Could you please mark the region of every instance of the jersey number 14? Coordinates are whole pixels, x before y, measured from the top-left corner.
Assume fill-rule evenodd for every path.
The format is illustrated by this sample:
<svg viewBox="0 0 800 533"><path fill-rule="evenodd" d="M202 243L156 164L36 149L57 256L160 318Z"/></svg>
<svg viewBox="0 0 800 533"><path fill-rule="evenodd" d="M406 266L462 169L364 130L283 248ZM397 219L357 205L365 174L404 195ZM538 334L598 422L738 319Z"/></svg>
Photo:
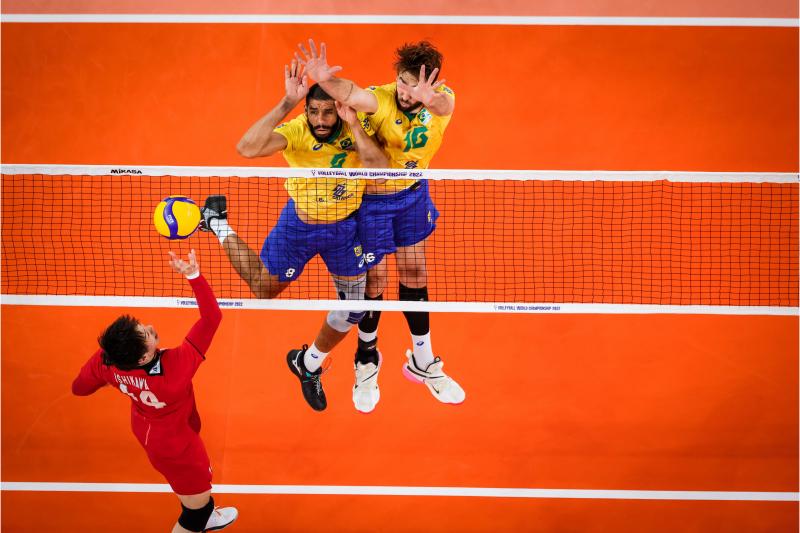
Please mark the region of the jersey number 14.
<svg viewBox="0 0 800 533"><path fill-rule="evenodd" d="M120 383L119 386L121 392L129 396L135 401L141 401L144 405L160 409L166 406L166 402L160 402L152 392L147 390L141 390L138 399L135 394L129 391L125 384Z"/></svg>

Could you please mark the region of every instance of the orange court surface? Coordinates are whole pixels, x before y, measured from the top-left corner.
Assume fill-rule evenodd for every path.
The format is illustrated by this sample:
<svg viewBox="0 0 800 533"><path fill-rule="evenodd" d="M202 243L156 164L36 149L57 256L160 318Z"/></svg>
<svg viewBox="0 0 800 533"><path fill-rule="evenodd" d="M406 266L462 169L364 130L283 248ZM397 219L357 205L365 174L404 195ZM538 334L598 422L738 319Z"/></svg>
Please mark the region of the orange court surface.
<svg viewBox="0 0 800 533"><path fill-rule="evenodd" d="M228 531L428 532L798 532L798 185L794 182L778 205L790 223L773 232L758 206L748 215L763 221L761 240L777 243L764 262L784 260L793 268L784 277L753 280L744 293L762 305L794 309L786 314L539 314L436 312L431 315L433 345L468 395L462 406L439 405L425 388L402 379L401 368L409 341L406 323L399 312L384 312L379 331L383 361L380 404L369 416L355 412L352 401L354 332L336 349L324 382L330 407L321 414L308 409L285 365L286 350L311 342L325 315L319 310L223 309L223 322L194 381L205 443L213 466L217 505L236 505L241 515ZM241 158L234 147L244 131L283 95L283 67L298 44L310 37L327 43L331 64L362 86L392 82L392 54L401 43L429 39L445 54L442 75L457 94L456 113L431 168L798 173L798 10L794 2L654 2L647 8L620 1L545 3L536 9L521 1L459 2L371 2L369 12L331 2L239 2L234 12L221 2L165 2L150 10L137 2L85 1L54 9L51 2L4 1L2 15L45 13L304 14L550 17L745 17L795 20L787 26L638 25L614 24L217 23L8 21L2 23L2 163L9 164L228 166L286 166L280 155L253 161ZM96 337L118 314L129 313L158 328L163 348L178 345L198 314L194 309L41 305L2 304L2 532L168 531L180 510L170 491L149 492L141 488L163 483L130 431L128 399L108 387L87 398L72 397L69 385L97 346ZM52 214L30 224L37 230L18 236L5 230L14 215L8 194L15 180L3 175L3 273L48 268L48 262L69 263L69 247L49 240L71 239ZM162 297L147 278L176 275L165 269L168 242L127 250L142 281L103 277L90 289L78 272L69 282L72 291ZM238 297L241 286L214 286L225 266L219 248L204 234L172 247L183 255L195 246L200 266L222 298ZM414 488L568 489L587 493L529 495L420 495ZM130 490L9 490L10 483L132 483ZM672 304L714 304L716 287L686 286ZM587 292L585 303L658 303L619 291L608 296ZM709 491L724 496L654 498L647 491ZM23 260L10 251L15 238L33 244ZM488 197L474 205L500 210L502 202ZM547 270L533 270L533 285L546 284ZM556 247L557 238L543 243L530 237L525 246ZM738 493L783 494L783 498L746 498ZM29 290L50 295L45 277ZM453 249L461 265L468 264L469 250ZM444 273L435 272L431 287L443 287ZM488 228L493 219L478 211L474 217ZM256 246L268 229L246 236ZM601 490L624 492L606 497L591 495ZM525 302L543 297L533 290Z"/></svg>

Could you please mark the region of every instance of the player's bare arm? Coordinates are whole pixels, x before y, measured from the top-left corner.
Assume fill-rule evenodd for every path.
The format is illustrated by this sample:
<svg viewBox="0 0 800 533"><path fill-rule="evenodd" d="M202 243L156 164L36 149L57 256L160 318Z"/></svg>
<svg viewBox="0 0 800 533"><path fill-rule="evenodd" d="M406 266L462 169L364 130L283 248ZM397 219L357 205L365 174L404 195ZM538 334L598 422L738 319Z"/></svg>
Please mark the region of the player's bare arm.
<svg viewBox="0 0 800 533"><path fill-rule="evenodd" d="M320 44L319 55L313 39L309 39L308 49L302 44L298 44L300 53L295 52L296 61L305 67L305 72L321 86L330 96L356 110L369 113L375 113L378 108L378 101L374 94L359 87L351 80L337 77L333 75L343 69L339 66L329 66L327 62L327 54L325 42Z"/></svg>
<svg viewBox="0 0 800 533"><path fill-rule="evenodd" d="M398 85L402 85L410 94L416 100L422 102L425 107L432 113L439 116L447 116L452 114L454 110L455 100L451 96L444 92L437 92L437 89L445 83L446 79L436 80L439 70L435 67L427 77L425 65L420 66L419 75L415 83L413 79L404 79L403 75L398 76Z"/></svg>
<svg viewBox="0 0 800 533"><path fill-rule="evenodd" d="M335 104L337 112L341 119L349 125L354 136L358 153L363 166L367 168L389 168L389 163L388 158L374 138L369 136L363 129L354 109L337 101Z"/></svg>
<svg viewBox="0 0 800 533"><path fill-rule="evenodd" d="M308 78L302 66L296 60L292 60L291 65L285 65L285 94L278 104L268 113L249 128L237 145L237 150L240 155L249 158L268 156L286 148L288 144L285 137L274 132L274 128L303 100L308 92Z"/></svg>

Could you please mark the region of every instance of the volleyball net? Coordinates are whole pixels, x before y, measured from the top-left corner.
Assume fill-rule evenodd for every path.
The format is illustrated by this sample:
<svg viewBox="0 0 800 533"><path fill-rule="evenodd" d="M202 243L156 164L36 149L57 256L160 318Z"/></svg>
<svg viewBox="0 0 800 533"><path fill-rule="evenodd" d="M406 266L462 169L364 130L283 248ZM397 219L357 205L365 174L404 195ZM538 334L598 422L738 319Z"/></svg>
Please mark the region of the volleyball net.
<svg viewBox="0 0 800 533"><path fill-rule="evenodd" d="M168 195L185 195L201 206L209 195L227 196L230 224L256 254L290 198L283 183L290 177L310 179L425 180L440 218L424 247L430 300L458 304L495 304L497 310L517 310L540 304L608 304L666 306L798 306L798 175L793 174L642 172L551 172L527 171L314 169L236 167L139 167L3 165L2 170L2 295L190 298L189 286L167 266L167 250L183 255L194 247L202 270L220 298L252 303L255 297L236 272L214 235L198 232L185 240L166 240L153 227L154 207ZM336 301L336 293L325 264L316 256L273 306L302 309L305 302ZM389 277L385 300L397 300L398 277L395 256L386 256ZM369 302L367 308L391 308L391 303Z"/></svg>

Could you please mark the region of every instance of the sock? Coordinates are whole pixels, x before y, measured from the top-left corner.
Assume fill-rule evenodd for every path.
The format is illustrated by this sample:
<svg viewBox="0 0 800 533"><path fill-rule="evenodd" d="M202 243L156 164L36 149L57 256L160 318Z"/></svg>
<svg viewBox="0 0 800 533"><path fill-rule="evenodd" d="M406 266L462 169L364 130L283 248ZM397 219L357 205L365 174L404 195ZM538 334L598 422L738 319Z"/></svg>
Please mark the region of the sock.
<svg viewBox="0 0 800 533"><path fill-rule="evenodd" d="M381 311L367 311L364 317L360 322L358 326L358 334L359 340L367 343L377 339L377 329L381 314ZM383 293L375 297L371 297L365 294L365 300L369 300L378 301L383 300ZM362 344L359 342L359 346Z"/></svg>
<svg viewBox="0 0 800 533"><path fill-rule="evenodd" d="M407 321L412 338L414 359L419 369L424 370L434 359L430 338L429 312L409 312L407 311L403 313ZM428 296L427 287L415 288L407 287L401 283L399 286L399 299L405 301L428 301Z"/></svg>
<svg viewBox="0 0 800 533"><path fill-rule="evenodd" d="M434 355L432 351L430 339L430 333L423 335L412 335L414 361L419 369L424 370L434 361Z"/></svg>
<svg viewBox="0 0 800 533"><path fill-rule="evenodd" d="M304 365L309 372L314 372L320 368L324 360L327 356L329 352L323 352L318 349L314 342L307 350L304 355Z"/></svg>
<svg viewBox="0 0 800 533"><path fill-rule="evenodd" d="M231 228L226 219L214 218L216 219L212 219L209 225L214 233L218 237L220 244L224 244L225 239L229 236L235 234L235 231Z"/></svg>

